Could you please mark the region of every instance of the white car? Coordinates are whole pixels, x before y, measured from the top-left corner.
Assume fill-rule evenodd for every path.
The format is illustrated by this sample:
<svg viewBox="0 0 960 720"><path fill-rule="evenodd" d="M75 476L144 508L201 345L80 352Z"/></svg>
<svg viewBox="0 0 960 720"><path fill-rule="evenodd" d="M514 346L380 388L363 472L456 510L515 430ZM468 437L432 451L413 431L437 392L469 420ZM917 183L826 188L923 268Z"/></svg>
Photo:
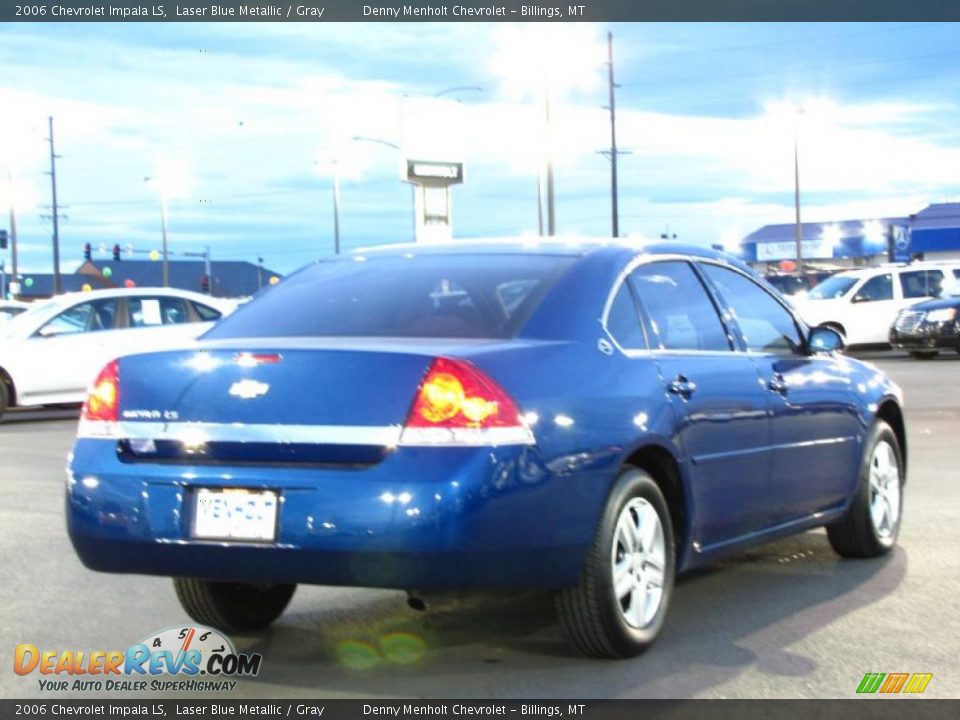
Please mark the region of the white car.
<svg viewBox="0 0 960 720"><path fill-rule="evenodd" d="M902 309L938 295L942 287L960 275L960 263L948 264L915 263L908 265L890 265L839 273L823 281L810 290L804 298L794 299L793 304L806 323L811 326L828 325L844 334L848 345L887 344L890 327Z"/></svg>
<svg viewBox="0 0 960 720"><path fill-rule="evenodd" d="M177 347L191 341L237 307L234 302L169 287L101 290L61 295L40 303L35 303L26 311L0 325L0 414L15 406L82 403L88 385L101 367L112 359L126 354Z"/></svg>

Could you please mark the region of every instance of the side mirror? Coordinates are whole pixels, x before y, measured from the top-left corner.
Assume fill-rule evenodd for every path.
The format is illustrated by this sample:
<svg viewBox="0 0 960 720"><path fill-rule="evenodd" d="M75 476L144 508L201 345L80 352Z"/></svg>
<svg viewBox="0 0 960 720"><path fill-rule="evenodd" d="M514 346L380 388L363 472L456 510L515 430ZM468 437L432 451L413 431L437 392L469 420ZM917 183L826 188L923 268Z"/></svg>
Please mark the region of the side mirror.
<svg viewBox="0 0 960 720"><path fill-rule="evenodd" d="M841 351L845 348L846 344L844 336L832 327L821 325L812 330L808 342L808 346L811 353L828 353Z"/></svg>
<svg viewBox="0 0 960 720"><path fill-rule="evenodd" d="M852 298L851 303L860 303L869 301L871 299L865 295L857 294Z"/></svg>

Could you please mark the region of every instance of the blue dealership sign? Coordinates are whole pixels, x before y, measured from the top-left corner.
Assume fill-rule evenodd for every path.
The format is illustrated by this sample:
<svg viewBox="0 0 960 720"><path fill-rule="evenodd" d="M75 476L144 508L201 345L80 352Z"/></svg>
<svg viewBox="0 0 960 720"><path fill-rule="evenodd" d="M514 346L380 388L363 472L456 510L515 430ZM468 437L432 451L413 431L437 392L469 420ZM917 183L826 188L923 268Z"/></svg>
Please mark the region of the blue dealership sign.
<svg viewBox="0 0 960 720"><path fill-rule="evenodd" d="M892 241L890 247L890 260L893 262L908 262L912 259L911 246L911 230L909 226L893 225L891 228Z"/></svg>

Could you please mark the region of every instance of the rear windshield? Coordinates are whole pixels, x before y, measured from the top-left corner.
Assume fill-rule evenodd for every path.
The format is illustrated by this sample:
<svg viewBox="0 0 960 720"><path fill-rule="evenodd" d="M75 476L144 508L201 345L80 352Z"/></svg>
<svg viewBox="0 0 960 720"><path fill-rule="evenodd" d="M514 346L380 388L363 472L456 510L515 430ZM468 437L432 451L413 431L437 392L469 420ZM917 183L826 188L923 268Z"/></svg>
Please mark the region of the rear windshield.
<svg viewBox="0 0 960 720"><path fill-rule="evenodd" d="M320 263L294 275L237 310L205 335L209 339L252 337L327 337L334 336L462 338L507 338L513 336L557 278L574 262L573 257L544 255L410 255L399 257L348 258Z"/></svg>

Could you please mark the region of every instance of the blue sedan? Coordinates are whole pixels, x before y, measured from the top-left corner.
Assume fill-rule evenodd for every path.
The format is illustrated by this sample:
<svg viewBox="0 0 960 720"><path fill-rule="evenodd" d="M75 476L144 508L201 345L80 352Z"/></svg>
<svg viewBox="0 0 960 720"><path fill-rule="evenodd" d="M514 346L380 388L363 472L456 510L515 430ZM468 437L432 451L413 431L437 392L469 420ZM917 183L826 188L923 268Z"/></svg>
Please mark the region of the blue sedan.
<svg viewBox="0 0 960 720"><path fill-rule="evenodd" d="M555 590L557 616L570 641L584 654L602 657L634 656L651 644L663 626L677 574L757 543L825 525L831 545L844 557L873 557L888 552L898 538L906 464L905 429L899 388L876 368L840 354L844 339L831 328L807 329L775 291L745 266L720 252L674 245L514 243L387 247L309 265L220 322L191 349L126 356L107 364L90 388L69 466L66 523L81 561L96 571L172 576L184 610L198 622L231 631L264 628L282 613L299 583L407 589L414 601L427 592L471 588L546 588Z"/></svg>

